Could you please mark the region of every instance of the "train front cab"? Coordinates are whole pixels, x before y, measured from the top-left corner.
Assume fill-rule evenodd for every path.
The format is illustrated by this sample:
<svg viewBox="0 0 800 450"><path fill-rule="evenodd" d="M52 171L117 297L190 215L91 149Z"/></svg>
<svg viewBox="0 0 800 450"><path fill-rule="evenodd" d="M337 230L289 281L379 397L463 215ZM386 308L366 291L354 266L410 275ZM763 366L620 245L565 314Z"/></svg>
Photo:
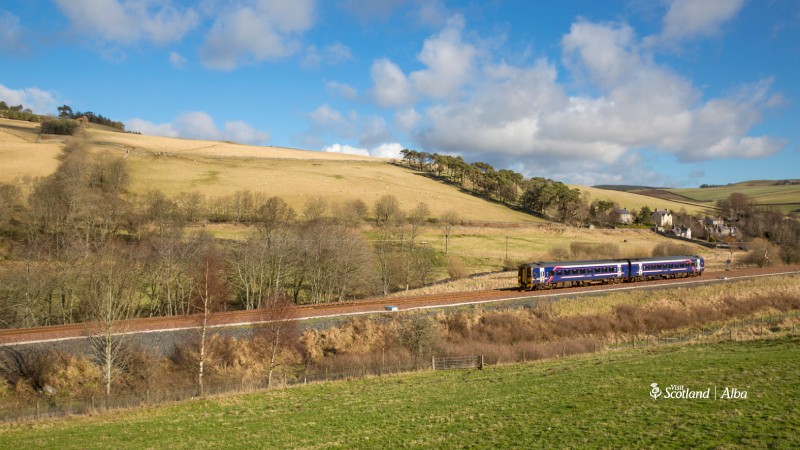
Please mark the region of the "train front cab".
<svg viewBox="0 0 800 450"><path fill-rule="evenodd" d="M531 290L533 287L533 267L528 264L519 266L518 271L518 291L527 290Z"/></svg>

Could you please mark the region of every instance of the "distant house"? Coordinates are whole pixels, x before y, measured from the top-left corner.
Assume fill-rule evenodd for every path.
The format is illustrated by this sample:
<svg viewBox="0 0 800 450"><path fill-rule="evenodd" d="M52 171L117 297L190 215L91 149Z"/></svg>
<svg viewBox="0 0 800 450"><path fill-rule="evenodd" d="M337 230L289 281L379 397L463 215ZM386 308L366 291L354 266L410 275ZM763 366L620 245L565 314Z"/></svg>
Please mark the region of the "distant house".
<svg viewBox="0 0 800 450"><path fill-rule="evenodd" d="M672 228L673 223L673 219L672 214L669 210L665 209L656 209L651 215L652 220L657 228L666 229Z"/></svg>
<svg viewBox="0 0 800 450"><path fill-rule="evenodd" d="M625 208L623 208L614 210L615 218L615 222L623 224L629 224L633 222L633 215Z"/></svg>
<svg viewBox="0 0 800 450"><path fill-rule="evenodd" d="M706 217L703 222L704 227L708 228L709 227L720 227L724 225L724 221L723 219L718 217L716 218Z"/></svg>
<svg viewBox="0 0 800 450"><path fill-rule="evenodd" d="M685 226L681 226L679 227L675 227L672 229L672 233L676 236L691 239L692 237L692 233L690 228Z"/></svg>

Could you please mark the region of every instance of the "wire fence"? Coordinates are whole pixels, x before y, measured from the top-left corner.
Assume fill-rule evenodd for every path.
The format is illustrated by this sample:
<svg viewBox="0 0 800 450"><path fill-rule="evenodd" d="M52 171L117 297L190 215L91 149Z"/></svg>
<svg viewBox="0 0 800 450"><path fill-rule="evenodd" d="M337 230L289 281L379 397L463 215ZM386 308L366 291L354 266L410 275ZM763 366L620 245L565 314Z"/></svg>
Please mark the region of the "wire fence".
<svg viewBox="0 0 800 450"><path fill-rule="evenodd" d="M200 398L198 387L194 382L186 385L148 388L143 391L111 396L107 398L103 395L63 396L45 394L28 401L3 401L0 405L0 422L20 422L77 415L95 414L113 410L158 405ZM431 355L430 359L408 364L402 363L367 365L340 370L323 367L306 366L302 371L276 373L269 381L269 376L237 380L211 381L204 383L204 397L233 393L241 393L306 384L412 372L421 370L482 368L487 364L502 363L495 355L488 355L485 363L484 355L447 357ZM731 320L717 325L650 336L623 336L607 338L603 345L594 346L579 352L567 351L562 347L561 352L556 352L555 357L572 355L578 353L593 353L692 342L713 342L757 339L780 332L800 333L800 328L794 319L800 318L800 311L792 310L785 313L752 318ZM503 360L502 364L540 359L524 353L512 360Z"/></svg>

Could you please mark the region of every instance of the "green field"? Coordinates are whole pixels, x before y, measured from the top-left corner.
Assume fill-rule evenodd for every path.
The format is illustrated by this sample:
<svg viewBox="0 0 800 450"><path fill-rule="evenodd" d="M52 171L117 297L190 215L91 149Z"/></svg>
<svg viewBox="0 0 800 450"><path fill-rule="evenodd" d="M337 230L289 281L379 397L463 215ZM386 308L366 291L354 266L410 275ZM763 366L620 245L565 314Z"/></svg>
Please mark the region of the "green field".
<svg viewBox="0 0 800 450"><path fill-rule="evenodd" d="M800 448L800 367L800 340L797 336L768 340L654 348L491 368L478 371L428 372L320 384L129 411L43 423L5 426L0 432L0 448L305 448L336 447L355 448L437 447L528 448L553 447L651 447ZM650 383L658 383L663 392L672 385L681 385L691 390L710 390L710 399L652 399ZM726 387L747 391L747 399L713 399L715 386L718 397Z"/></svg>
<svg viewBox="0 0 800 450"><path fill-rule="evenodd" d="M670 191L696 200L700 202L707 202L711 205L718 200L726 198L734 192L745 194L761 205L774 206L785 213L794 212L800 212L800 185L776 185L774 181L748 181L729 186L705 188L679 189L667 189Z"/></svg>

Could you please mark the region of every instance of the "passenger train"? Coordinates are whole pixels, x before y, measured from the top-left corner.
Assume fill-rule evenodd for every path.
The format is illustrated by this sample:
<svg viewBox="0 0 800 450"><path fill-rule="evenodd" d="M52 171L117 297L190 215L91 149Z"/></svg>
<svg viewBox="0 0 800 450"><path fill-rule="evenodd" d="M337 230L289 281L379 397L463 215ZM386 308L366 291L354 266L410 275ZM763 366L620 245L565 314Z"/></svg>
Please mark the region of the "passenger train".
<svg viewBox="0 0 800 450"><path fill-rule="evenodd" d="M667 257L618 259L583 261L553 262L540 262L521 265L518 271L519 291L526 290L550 289L557 287L580 286L595 284L604 284L694 276L700 276L704 269L704 259L699 256L671 256Z"/></svg>

